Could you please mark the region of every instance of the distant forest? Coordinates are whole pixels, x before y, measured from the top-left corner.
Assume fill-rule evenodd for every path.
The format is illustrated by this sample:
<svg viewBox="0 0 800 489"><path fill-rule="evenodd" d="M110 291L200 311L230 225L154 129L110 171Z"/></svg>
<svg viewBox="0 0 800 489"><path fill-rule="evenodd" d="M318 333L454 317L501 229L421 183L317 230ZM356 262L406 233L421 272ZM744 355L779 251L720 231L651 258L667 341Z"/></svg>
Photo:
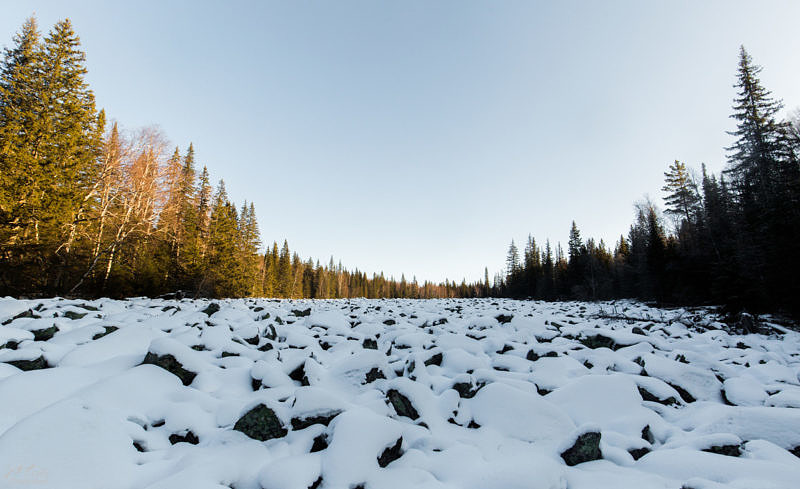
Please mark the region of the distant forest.
<svg viewBox="0 0 800 489"><path fill-rule="evenodd" d="M703 165L699 177L677 160L665 172L665 217L654 202L639 203L631 230L612 246L583 237L573 221L566 254L560 244L540 246L530 236L521 251L512 241L504 272L475 283L423 283L348 270L339 263L304 260L284 242L263 249L253 203L232 204L222 180L213 188L206 167L198 172L193 146L171 150L164 135L156 127L124 132L114 122L108 126L104 111L96 109L93 93L85 81L85 56L69 20L60 21L43 37L34 18L29 18L0 61L0 296L155 296L181 291L188 296L217 297L265 296L288 298L407 297L500 297L589 300L631 298L677 304L721 303L735 310L800 312L800 120L777 120L782 105L759 83L759 69L742 47L732 116L737 122L734 144L728 149L728 166L719 177L708 173Z"/></svg>

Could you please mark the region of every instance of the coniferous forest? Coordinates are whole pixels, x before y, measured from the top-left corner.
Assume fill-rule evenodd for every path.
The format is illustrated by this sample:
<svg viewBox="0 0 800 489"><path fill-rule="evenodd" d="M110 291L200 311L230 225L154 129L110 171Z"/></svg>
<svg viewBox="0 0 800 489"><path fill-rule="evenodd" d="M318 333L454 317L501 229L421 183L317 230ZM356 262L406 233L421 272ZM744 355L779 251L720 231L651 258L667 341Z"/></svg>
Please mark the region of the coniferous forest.
<svg viewBox="0 0 800 489"><path fill-rule="evenodd" d="M93 93L86 81L85 55L69 20L60 21L44 36L33 18L28 19L4 53L0 75L0 296L155 296L179 291L190 296L217 297L263 296L296 298L397 297L418 298L495 296L521 298L589 300L635 298L667 304L723 304L735 310L800 312L800 120L779 120L782 104L759 82L759 68L741 47L732 116L736 124L725 170L718 176L701 167L698 174L678 160L666 167L664 213L650 200L637 205L634 223L613 245L584 238L573 221L566 250L559 244L537 243L531 236L521 249L512 241L505 271L476 283L422 283L345 269L340 263L304 260L284 242L263 245L253 203L233 204L221 179L215 186L206 168L196 163L194 147L173 148L155 126L126 132L96 107Z"/></svg>

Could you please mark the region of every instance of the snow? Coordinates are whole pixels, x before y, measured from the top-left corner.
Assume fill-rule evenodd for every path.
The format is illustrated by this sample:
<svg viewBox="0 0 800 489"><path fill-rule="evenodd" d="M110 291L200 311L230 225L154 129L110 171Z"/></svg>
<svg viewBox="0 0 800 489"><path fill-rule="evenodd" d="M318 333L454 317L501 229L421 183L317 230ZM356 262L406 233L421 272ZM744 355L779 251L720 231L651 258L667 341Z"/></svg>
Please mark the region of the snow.
<svg viewBox="0 0 800 489"><path fill-rule="evenodd" d="M727 331L712 310L657 309L636 302L596 303L551 303L503 300L166 300L139 298L124 301L22 300L0 298L0 488L227 489L429 488L433 489L494 488L588 489L609 488L775 489L796 487L800 470L800 334L781 326L767 334L737 335ZM233 427L242 416L261 403L270 408L283 432L262 442ZM601 459L567 466L561 455L588 431L600 433ZM171 357L195 377L186 385L165 365L141 364L148 354ZM204 311L213 302L220 309L210 315ZM623 314L631 319L606 319Z"/></svg>

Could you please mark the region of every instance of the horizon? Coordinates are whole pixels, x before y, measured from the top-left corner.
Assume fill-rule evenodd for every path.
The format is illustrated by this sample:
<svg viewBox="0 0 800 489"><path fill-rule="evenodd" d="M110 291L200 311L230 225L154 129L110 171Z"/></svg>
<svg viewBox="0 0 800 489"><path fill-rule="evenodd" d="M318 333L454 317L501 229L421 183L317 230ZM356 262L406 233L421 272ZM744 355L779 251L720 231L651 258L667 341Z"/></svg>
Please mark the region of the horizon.
<svg viewBox="0 0 800 489"><path fill-rule="evenodd" d="M738 48L743 44L760 67L765 87L785 103L784 115L800 106L798 50L800 43L791 28L800 6L791 2L772 2L753 12L742 9L743 2L646 6L628 2L584 6L511 4L496 9L479 3L381 4L292 5L237 3L235 7L193 3L106 5L100 3L30 2L5 7L0 44L6 48L26 18L34 13L45 34L60 18L71 18L87 56L88 80L99 106L126 130L156 124L182 152L193 142L199 167L207 165L215 183L223 178L232 200L254 202L264 246L286 239L298 254L326 263L331 256L349 269L422 281L481 281L486 266L491 277L501 269L512 238L521 249L529 232L539 243L566 244L570 223L575 220L584 238L593 237L611 247L633 220L633 205L647 194L660 206L664 172L676 158L698 171L702 162L715 174L724 168L733 98Z"/></svg>

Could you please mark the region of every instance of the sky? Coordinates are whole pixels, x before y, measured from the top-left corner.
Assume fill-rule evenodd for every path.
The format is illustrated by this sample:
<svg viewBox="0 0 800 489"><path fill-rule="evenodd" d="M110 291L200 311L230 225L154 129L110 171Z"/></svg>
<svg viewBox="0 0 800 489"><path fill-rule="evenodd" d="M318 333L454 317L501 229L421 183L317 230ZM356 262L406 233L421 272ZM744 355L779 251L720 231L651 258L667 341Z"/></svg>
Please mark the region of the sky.
<svg viewBox="0 0 800 489"><path fill-rule="evenodd" d="M128 130L156 124L182 152L193 141L199 166L206 165L215 181L223 177L231 200L254 202L264 243L286 240L302 256L328 261L332 255L348 268L422 280L479 280L502 269L510 240L523 244L529 233L537 240L565 243L573 219L583 235L612 245L633 221L634 203L648 196L660 205L664 173L676 158L699 170L701 162L716 173L723 169L734 121L730 118L739 47L743 45L762 68L761 81L790 111L800 107L800 38L797 34L800 1L686 1L656 2L624 1L351 1L221 2L140 0L135 2L5 0L0 18L0 45L8 46L26 18L35 13L43 32L63 17L71 19L87 54L88 81L106 115Z"/></svg>

